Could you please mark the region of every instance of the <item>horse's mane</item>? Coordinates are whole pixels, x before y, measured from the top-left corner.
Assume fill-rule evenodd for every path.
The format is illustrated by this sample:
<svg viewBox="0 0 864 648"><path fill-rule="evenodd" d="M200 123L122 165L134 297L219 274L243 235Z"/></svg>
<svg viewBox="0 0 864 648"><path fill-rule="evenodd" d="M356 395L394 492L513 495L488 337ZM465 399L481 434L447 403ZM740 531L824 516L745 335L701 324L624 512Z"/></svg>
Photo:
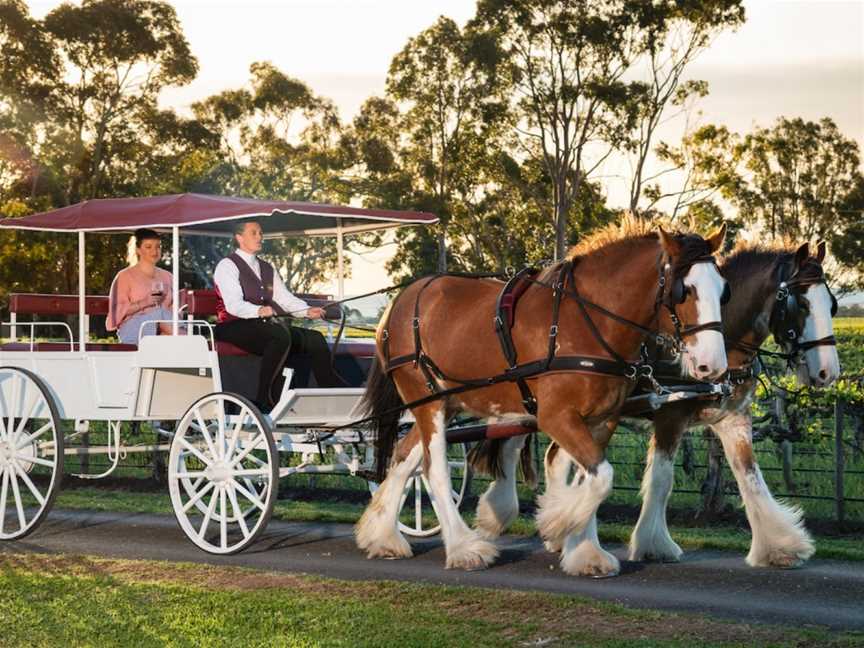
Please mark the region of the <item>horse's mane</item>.
<svg viewBox="0 0 864 648"><path fill-rule="evenodd" d="M643 239L656 238L658 225L668 226L668 223L661 223L656 220L640 219L628 213L622 216L619 221L610 223L588 234L568 251L567 257L572 259L587 255L617 244Z"/></svg>
<svg viewBox="0 0 864 648"><path fill-rule="evenodd" d="M741 339L750 330L764 303L759 297L776 289L778 268L792 263L795 248L789 241L774 243L755 243L741 242L721 261L720 272L733 288L733 298L723 312L727 338L733 340ZM763 281L767 276L768 282Z"/></svg>
<svg viewBox="0 0 864 648"><path fill-rule="evenodd" d="M759 243L739 243L722 261L720 266L723 276L731 283L736 284L757 273L774 266L780 262L784 263L791 259L794 253L794 249L789 244L783 243L763 244Z"/></svg>

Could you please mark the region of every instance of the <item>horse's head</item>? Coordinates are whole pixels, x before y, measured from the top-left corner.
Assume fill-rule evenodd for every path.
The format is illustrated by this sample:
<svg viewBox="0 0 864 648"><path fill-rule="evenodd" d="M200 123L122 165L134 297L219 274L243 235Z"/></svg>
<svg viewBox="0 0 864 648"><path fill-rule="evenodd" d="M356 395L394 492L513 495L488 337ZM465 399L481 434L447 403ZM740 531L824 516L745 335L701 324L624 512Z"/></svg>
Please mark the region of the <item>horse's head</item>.
<svg viewBox="0 0 864 648"><path fill-rule="evenodd" d="M725 224L707 239L693 234L669 234L660 228L659 239L667 260L661 270L663 274L661 301L665 312L660 318L660 333L674 336L681 350L682 372L699 380L714 380L727 371L727 361L721 324L721 305L729 300L730 290L726 280L721 276L713 256L722 246L726 231Z"/></svg>
<svg viewBox="0 0 864 648"><path fill-rule="evenodd" d="M791 270L781 266L780 284L777 292L776 301L771 313L770 328L776 342L788 353L793 356L790 364L797 365L799 382L806 385L825 386L836 380L840 373L840 365L833 333L832 317L836 314L837 303L826 282L822 264L826 251L824 241L817 244L817 256L810 256L808 243L803 243L794 254Z"/></svg>

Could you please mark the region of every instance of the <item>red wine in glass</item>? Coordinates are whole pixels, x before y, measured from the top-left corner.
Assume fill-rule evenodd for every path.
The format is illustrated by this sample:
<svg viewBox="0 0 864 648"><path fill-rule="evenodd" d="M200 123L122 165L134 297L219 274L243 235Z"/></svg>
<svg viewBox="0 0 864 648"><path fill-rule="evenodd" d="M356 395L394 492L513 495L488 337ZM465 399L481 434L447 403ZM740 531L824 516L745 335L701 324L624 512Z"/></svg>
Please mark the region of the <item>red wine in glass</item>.
<svg viewBox="0 0 864 648"><path fill-rule="evenodd" d="M164 282L160 281L152 281L151 284L151 296L156 298L160 303L164 294Z"/></svg>

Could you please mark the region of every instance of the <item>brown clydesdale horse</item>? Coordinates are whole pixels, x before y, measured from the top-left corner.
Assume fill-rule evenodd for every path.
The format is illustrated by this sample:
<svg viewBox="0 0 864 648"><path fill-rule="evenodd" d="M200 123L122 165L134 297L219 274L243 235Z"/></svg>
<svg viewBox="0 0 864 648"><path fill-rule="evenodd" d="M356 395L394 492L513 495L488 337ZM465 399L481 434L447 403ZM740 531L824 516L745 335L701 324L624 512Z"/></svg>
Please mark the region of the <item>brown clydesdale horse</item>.
<svg viewBox="0 0 864 648"><path fill-rule="evenodd" d="M421 460L442 529L448 568L478 569L489 565L498 554L494 545L464 523L452 499L445 436L446 424L458 411L491 418L525 417L524 395L513 382L502 382L432 400L411 408L416 423L393 454L398 420L392 409L430 396L430 390L458 387L460 382L503 374L508 368L492 322L502 283L496 280L444 276L421 279L407 287L392 303L377 332L378 358L370 377L364 401L368 414L380 416L377 440L379 466L391 460L389 472L355 529L357 544L371 557L403 558L411 556L411 548L398 529L398 512L404 485ZM610 352L635 364L647 333L656 328L661 303L674 310L679 320L695 329L684 328L683 362L692 375L711 380L727 370L721 332L700 326L719 320L721 297L726 286L710 256L722 246L725 228L706 239L695 235L634 234L625 228L616 235L605 234L578 248L572 258L540 272L519 300L511 338L520 363L547 358L555 299L550 285L564 277L554 347L557 357L610 359ZM571 455L585 471L578 484L563 486L541 497L537 523L544 538L567 544L562 568L573 574L611 575L618 572L618 560L599 546L594 519L597 508L611 490L613 472L604 451L616 426L620 408L635 383L622 375L574 368L533 374L526 382L536 400L538 426ZM591 308L587 317L573 295L577 294L636 325L631 326ZM423 362L390 364L390 358L416 357L418 348L434 362L434 371L424 370Z"/></svg>
<svg viewBox="0 0 864 648"><path fill-rule="evenodd" d="M816 257L810 256L807 243L792 249L741 247L722 263L720 270L732 289L731 299L723 310L730 377L733 387L732 395L721 401L692 400L669 403L653 414L654 429L642 484L643 508L630 540L629 559L638 560L678 561L683 552L670 536L666 521L666 506L674 482L674 459L682 436L691 425L708 425L722 442L726 456L738 485L752 532L751 549L746 560L749 565L787 567L798 565L813 554L813 544L802 523L800 510L774 500L762 476L753 451L750 407L757 385L756 351L771 333L788 355L790 368L797 369L800 384L824 387L836 380L840 372L831 319L837 306L826 285L822 265L825 255L825 243L818 244ZM515 476L519 454L525 443L524 437L488 442L475 449L477 456L485 459L477 465L497 465L499 473L478 504L477 527L487 536L498 536L518 513ZM559 488L571 479L571 458L554 443L548 448L545 461L547 488ZM561 550L561 544L547 543L549 550Z"/></svg>

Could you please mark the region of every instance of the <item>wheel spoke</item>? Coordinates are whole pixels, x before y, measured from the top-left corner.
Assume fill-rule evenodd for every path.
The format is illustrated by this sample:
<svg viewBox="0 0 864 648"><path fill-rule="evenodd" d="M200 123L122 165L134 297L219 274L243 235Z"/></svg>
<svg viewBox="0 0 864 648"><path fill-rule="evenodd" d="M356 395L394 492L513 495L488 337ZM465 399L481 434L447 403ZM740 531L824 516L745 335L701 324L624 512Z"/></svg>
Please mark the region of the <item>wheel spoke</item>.
<svg viewBox="0 0 864 648"><path fill-rule="evenodd" d="M232 480L234 488L242 495L256 506L263 511L267 508L265 505L257 496L252 494L244 487L235 480Z"/></svg>
<svg viewBox="0 0 864 648"><path fill-rule="evenodd" d="M232 431L232 433L225 457L226 462L231 460L236 449L238 438L239 440L239 434L249 416L249 411L244 407Z"/></svg>
<svg viewBox="0 0 864 648"><path fill-rule="evenodd" d="M54 461L42 458L18 453L14 453L14 458L24 462L52 468L55 466L56 460Z"/></svg>
<svg viewBox="0 0 864 648"><path fill-rule="evenodd" d="M239 525L243 534L244 539L248 539L251 534L246 523L241 507L239 506L235 490L232 484L229 484L227 491L231 506L235 516L238 520Z"/></svg>
<svg viewBox="0 0 864 648"><path fill-rule="evenodd" d="M185 472L177 472L176 477L180 479L188 479L200 477L205 477L205 471L189 471Z"/></svg>
<svg viewBox="0 0 864 648"><path fill-rule="evenodd" d="M211 497L209 505L204 517L203 522L199 530L198 537L199 541L203 540L205 534L211 518L215 509L218 499L216 494L214 493Z"/></svg>
<svg viewBox="0 0 864 648"><path fill-rule="evenodd" d="M6 507L7 503L8 485L8 476L9 471L4 469L2 472L2 485L0 485L0 534L2 534L4 529Z"/></svg>
<svg viewBox="0 0 864 648"><path fill-rule="evenodd" d="M243 469L241 470L233 470L231 474L234 477L242 477L263 476L268 475L270 471L267 469Z"/></svg>
<svg viewBox="0 0 864 648"><path fill-rule="evenodd" d="M265 439L264 434L259 434L250 442L240 455L239 455L230 462L230 466L232 469L237 465L251 453L258 445L261 441Z"/></svg>
<svg viewBox="0 0 864 648"><path fill-rule="evenodd" d="M224 399L219 398L218 402L219 404L217 407L217 426L216 445L219 451L218 459L219 458L224 460L226 450L225 443L225 414L224 410L225 406Z"/></svg>
<svg viewBox="0 0 864 648"><path fill-rule="evenodd" d="M178 437L178 441L190 452L203 462L205 465L210 466L212 465L212 461L206 458L205 455L196 448L182 437Z"/></svg>
<svg viewBox="0 0 864 648"><path fill-rule="evenodd" d="M192 425L198 428L199 431L203 436L211 454L214 458L218 458L213 442L208 426L204 422L199 409L196 409L195 414L197 422L197 427L194 422Z"/></svg>
<svg viewBox="0 0 864 648"><path fill-rule="evenodd" d="M11 437L12 432L14 428L14 417L18 403L20 388L20 375L16 372L13 377L12 388L12 394L11 403L9 409L8 422L6 426L6 436L7 438Z"/></svg>
<svg viewBox="0 0 864 648"><path fill-rule="evenodd" d="M422 497L421 480L416 477L414 478L415 484L414 490L415 492L415 527L418 531L422 529Z"/></svg>
<svg viewBox="0 0 864 648"><path fill-rule="evenodd" d="M17 479L15 476L13 471L10 471L9 478L12 484L13 496L14 497L20 526L18 531L22 531L27 527L25 512L24 514L23 503L20 492Z"/></svg>
<svg viewBox="0 0 864 648"><path fill-rule="evenodd" d="M183 507L183 513L185 513L201 499L205 495L215 486L215 482L208 482L207 485L190 498Z"/></svg>
<svg viewBox="0 0 864 648"><path fill-rule="evenodd" d="M11 435L10 442L14 443L17 438L21 435L27 422L32 419L37 407L43 401L37 396L37 397L26 416L20 419L17 427Z"/></svg>
<svg viewBox="0 0 864 648"><path fill-rule="evenodd" d="M24 441L19 445L15 446L15 450L19 450L27 445L32 443L49 429L53 429L53 421L49 420L48 422L36 431L26 437Z"/></svg>
<svg viewBox="0 0 864 648"><path fill-rule="evenodd" d="M227 509L225 488L220 488L219 493L220 523L220 545L222 549L227 549Z"/></svg>
<svg viewBox="0 0 864 648"><path fill-rule="evenodd" d="M13 463L13 466L36 499L39 503L40 507L45 505L45 499L36 487L26 472L19 466Z"/></svg>

